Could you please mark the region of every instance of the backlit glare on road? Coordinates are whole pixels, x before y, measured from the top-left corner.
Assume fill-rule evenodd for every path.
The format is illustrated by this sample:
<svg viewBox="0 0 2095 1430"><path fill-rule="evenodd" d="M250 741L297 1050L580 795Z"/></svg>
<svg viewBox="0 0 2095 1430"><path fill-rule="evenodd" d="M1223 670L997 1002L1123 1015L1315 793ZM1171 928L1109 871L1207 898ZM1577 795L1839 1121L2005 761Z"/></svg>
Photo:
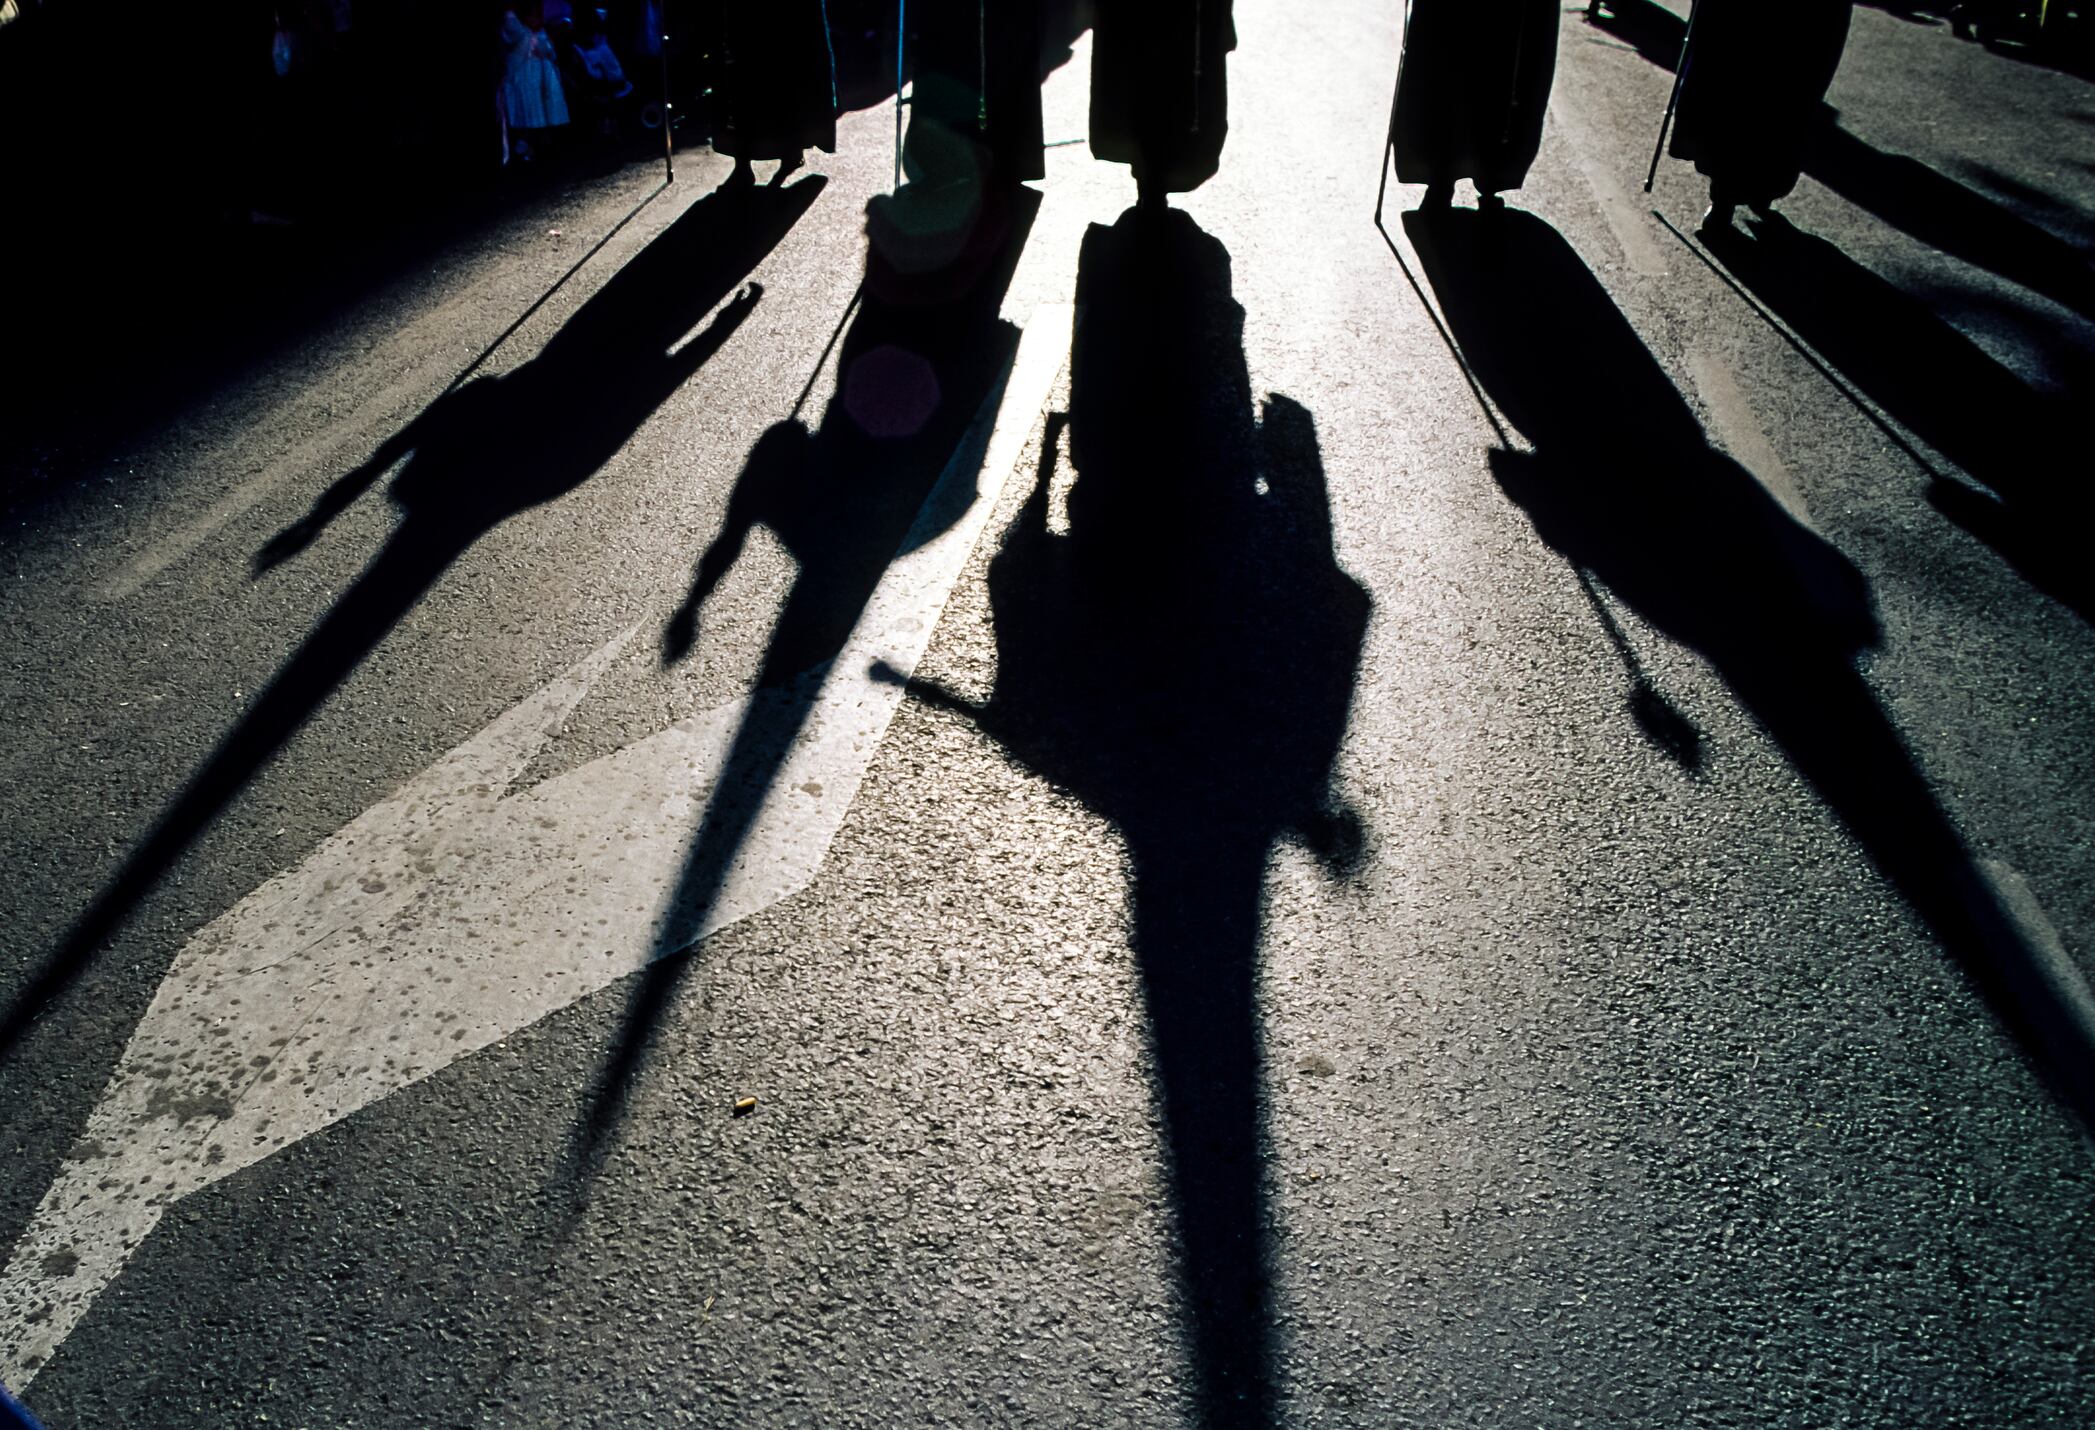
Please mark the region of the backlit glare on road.
<svg viewBox="0 0 2095 1430"><path fill-rule="evenodd" d="M2095 631L2080 439L2095 360L2095 33L2078 5L1741 0L615 0L442 7L383 0L181 8L0 0L0 186L9 196L0 440L0 927L0 1426L1572 1426L2053 1426L2095 1423L2095 991Z"/></svg>

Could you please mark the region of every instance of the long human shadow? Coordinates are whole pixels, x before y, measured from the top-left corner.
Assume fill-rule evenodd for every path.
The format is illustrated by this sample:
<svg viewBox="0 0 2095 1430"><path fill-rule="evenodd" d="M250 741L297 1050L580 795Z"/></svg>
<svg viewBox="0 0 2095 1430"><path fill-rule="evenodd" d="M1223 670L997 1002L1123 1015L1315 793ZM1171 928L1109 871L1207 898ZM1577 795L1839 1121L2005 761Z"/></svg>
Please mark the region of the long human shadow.
<svg viewBox="0 0 2095 1430"><path fill-rule="evenodd" d="M1999 497L1998 503L1945 478L1932 485L1930 501L1997 549L2033 584L2089 619L2095 619L2095 577L2085 552L2084 523L2092 507L2085 465L2073 459L2080 434L2070 400L2036 390L1921 303L1844 254L1834 245L1778 219L1758 224L1753 236L1721 232L1706 239L1733 276L1877 406Z"/></svg>
<svg viewBox="0 0 2095 1430"><path fill-rule="evenodd" d="M450 567L486 533L518 513L568 494L599 471L652 413L725 342L759 299L755 284L726 305L703 330L679 344L688 329L730 293L811 204L823 182L812 178L783 190L716 193L698 201L584 304L533 359L501 377L479 377L447 393L358 467L332 483L305 517L273 538L256 560L265 567L287 559L317 536L331 518L405 459L389 490L402 519L377 555L272 678L236 726L226 734L53 952L13 996L0 1027L0 1058L10 1052L39 1011L65 990L205 829Z"/></svg>
<svg viewBox="0 0 2095 1430"><path fill-rule="evenodd" d="M1364 843L1357 818L1335 800L1332 768L1347 722L1371 600L1335 560L1321 459L1310 413L1278 394L1255 411L1225 248L1178 211L1149 219L1130 212L1111 228L1093 226L1082 244L1067 437L1076 476L1062 515L1054 496L1059 417L1049 421L1038 478L988 569L998 668L990 697L978 704L931 683L913 683L915 696L970 719L1033 772L1080 799L1119 830L1131 861L1133 942L1145 1000L1180 1244L1180 1283L1204 1420L1211 1426L1267 1426L1274 1412L1258 990L1263 879L1277 844L1296 839L1342 876L1356 868Z"/></svg>
<svg viewBox="0 0 2095 1430"><path fill-rule="evenodd" d="M1807 159L1807 172L1845 199L1923 243L2055 301L2083 317L2095 318L2095 265L2071 243L1919 160L1875 148L1836 124L1821 132Z"/></svg>
<svg viewBox="0 0 2095 1430"><path fill-rule="evenodd" d="M2033 586L2095 621L2095 577L2077 539L2091 507L2084 479L2060 455L2079 445L2070 404L2081 397L2055 398L2029 385L1913 297L1819 238L1805 234L1777 215L1750 238L1719 230L1710 247L1760 300L1873 402L1999 497L1997 501L1952 481L1938 480L1928 493L1932 504L2007 559ZM1985 195L1908 156L1885 153L1829 122L1807 152L1805 171L1839 195L1918 240L2057 303L2082 317L2095 316L2095 270L2078 248ZM1621 0L1596 24L1632 39L1644 56L1669 71L1676 62L1685 22L1650 0ZM2060 372L2072 390L2085 385L2085 363L2059 356Z"/></svg>
<svg viewBox="0 0 2095 1430"><path fill-rule="evenodd" d="M679 661L694 647L704 606L759 526L772 533L798 567L761 660L755 689L704 809L678 883L656 923L653 948L658 957L635 981L613 1046L587 1096L564 1172L579 1195L604 1159L662 1018L687 972L691 949L795 740L805 726L834 662L891 561L905 553L905 539L931 535L917 518L972 421L1002 381L1019 334L998 312L1039 203L1038 192L1023 188L1007 209L997 251L930 302L898 302L878 278L885 256L871 243L862 301L839 348L837 384L815 431L795 414L774 425L757 440L731 494L724 523L698 560L692 587L662 632L664 663ZM956 519L966 504L956 499L933 514ZM911 202L907 188L871 207Z"/></svg>
<svg viewBox="0 0 2095 1430"><path fill-rule="evenodd" d="M1822 126L1806 153L1805 172L1853 204L1926 245L2050 299L2084 317L2095 317L2095 268L2076 246L1973 188L1912 157L1880 150L1831 121ZM1614 0L1609 11L1591 22L1632 44L1644 59L1669 73L1676 67L1685 31L1683 19L1650 0ZM1828 109L1825 118L1837 122L1838 114Z"/></svg>
<svg viewBox="0 0 2095 1430"><path fill-rule="evenodd" d="M1839 552L1791 517L1743 467L1710 447L1687 405L1584 263L1554 229L1529 214L1510 214L1496 236L1460 213L1435 219L1408 214L1406 224L1462 357L1481 387L1535 450L1492 452L1493 475L1553 549L1640 613L1653 627L1701 654L1922 919L2084 1127L2095 1127L2095 1011L2073 976L2025 936L1979 869L1855 665L1880 636L1865 580Z"/></svg>

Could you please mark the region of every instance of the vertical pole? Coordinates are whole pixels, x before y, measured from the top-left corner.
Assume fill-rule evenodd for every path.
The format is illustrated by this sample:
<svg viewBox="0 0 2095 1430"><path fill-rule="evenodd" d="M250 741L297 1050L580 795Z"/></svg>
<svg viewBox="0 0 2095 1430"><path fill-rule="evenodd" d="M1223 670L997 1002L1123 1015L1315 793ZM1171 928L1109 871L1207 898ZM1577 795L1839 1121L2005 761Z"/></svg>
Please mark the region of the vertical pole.
<svg viewBox="0 0 2095 1430"><path fill-rule="evenodd" d="M1408 43L1410 12L1408 5L1404 13L1405 21L1400 39L1400 52L1397 81L1393 91L1390 115L1381 149L1377 199L1374 215L1375 222L1380 225L1391 164L1397 101L1401 88L1403 50Z"/></svg>
<svg viewBox="0 0 2095 1430"><path fill-rule="evenodd" d="M667 0L661 0L659 45L662 94L662 125L664 136L665 183L674 184L673 149L673 128L674 116L670 85L669 45Z"/></svg>
<svg viewBox="0 0 2095 1430"><path fill-rule="evenodd" d="M1699 13L1699 2L1691 4L1691 10L1680 55L1676 63L1676 74L1643 190L1647 194L1652 192L1659 165L1691 61L1696 19Z"/></svg>
<svg viewBox="0 0 2095 1430"><path fill-rule="evenodd" d="M906 0L898 0L896 89L895 104L894 177L893 188L899 190L901 179L901 160L903 137L903 105L902 92L904 77L904 48L906 41Z"/></svg>

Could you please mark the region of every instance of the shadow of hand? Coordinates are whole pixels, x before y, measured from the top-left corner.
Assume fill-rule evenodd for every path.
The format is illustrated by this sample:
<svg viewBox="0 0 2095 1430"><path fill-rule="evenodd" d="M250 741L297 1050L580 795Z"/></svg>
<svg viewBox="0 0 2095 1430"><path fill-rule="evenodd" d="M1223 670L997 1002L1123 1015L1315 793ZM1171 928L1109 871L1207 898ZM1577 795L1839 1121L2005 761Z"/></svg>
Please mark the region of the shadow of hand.
<svg viewBox="0 0 2095 1430"><path fill-rule="evenodd" d="M309 514L277 533L256 553L252 563L253 573L258 576L271 570L305 550L317 536L324 522L314 515Z"/></svg>
<svg viewBox="0 0 2095 1430"><path fill-rule="evenodd" d="M1319 863L1331 877L1342 880L1353 879L1366 867L1369 852L1366 827L1358 811L1347 805L1339 804L1316 808L1300 818L1292 831L1293 836Z"/></svg>

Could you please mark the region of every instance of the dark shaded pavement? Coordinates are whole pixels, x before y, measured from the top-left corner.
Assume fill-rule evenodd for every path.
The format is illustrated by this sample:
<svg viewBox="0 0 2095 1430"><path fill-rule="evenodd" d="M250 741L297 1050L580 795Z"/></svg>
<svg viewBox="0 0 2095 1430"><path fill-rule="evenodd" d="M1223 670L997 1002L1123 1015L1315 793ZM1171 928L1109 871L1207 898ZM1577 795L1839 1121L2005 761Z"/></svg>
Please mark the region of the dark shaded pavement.
<svg viewBox="0 0 2095 1430"><path fill-rule="evenodd" d="M330 484L304 518L271 539L255 557L260 573L289 559L321 535L330 520L398 465L389 493L404 515L392 537L244 714L57 948L11 991L0 1029L0 1058L73 982L190 845L456 560L502 522L531 507L559 499L590 479L664 399L688 381L746 317L761 294L752 286L697 335L685 330L723 299L792 225L823 186L817 177L780 191L724 191L699 202L589 301L527 365L500 377L477 377L445 395L358 467Z"/></svg>
<svg viewBox="0 0 2095 1430"><path fill-rule="evenodd" d="M995 692L981 708L931 686L922 698L966 715L1023 764L1113 822L1129 849L1133 935L1166 1125L1183 1285L1206 1424L1272 1424L1274 1375L1262 1145L1264 1065L1257 997L1265 868L1280 840L1303 841L1342 878L1362 858L1365 833L1331 788L1370 602L1332 553L1328 495L1312 415L1284 396L1253 403L1226 249L1181 212L1152 219L1133 211L1086 234L1078 273L1079 327L1071 362L1070 411L1051 417L1033 487L988 571L998 654ZM1050 527L1059 437L1066 426L1075 479L1063 532Z"/></svg>
<svg viewBox="0 0 2095 1430"><path fill-rule="evenodd" d="M1854 664L1881 639L1865 581L1839 551L1789 516L1748 471L1708 445L1687 406L1578 255L1544 220L1512 213L1496 226L1474 214L1412 214L1406 224L1466 365L1534 451L1493 451L1493 474L1551 548L1619 596L1660 630L1703 655L1853 832L1875 863L1918 911L2087 1129L2095 1130L2095 1010L2082 987L2059 985L1986 884ZM1820 309L1813 331L1839 333L1838 310ZM1583 376L1577 387L1560 380L1566 363Z"/></svg>

